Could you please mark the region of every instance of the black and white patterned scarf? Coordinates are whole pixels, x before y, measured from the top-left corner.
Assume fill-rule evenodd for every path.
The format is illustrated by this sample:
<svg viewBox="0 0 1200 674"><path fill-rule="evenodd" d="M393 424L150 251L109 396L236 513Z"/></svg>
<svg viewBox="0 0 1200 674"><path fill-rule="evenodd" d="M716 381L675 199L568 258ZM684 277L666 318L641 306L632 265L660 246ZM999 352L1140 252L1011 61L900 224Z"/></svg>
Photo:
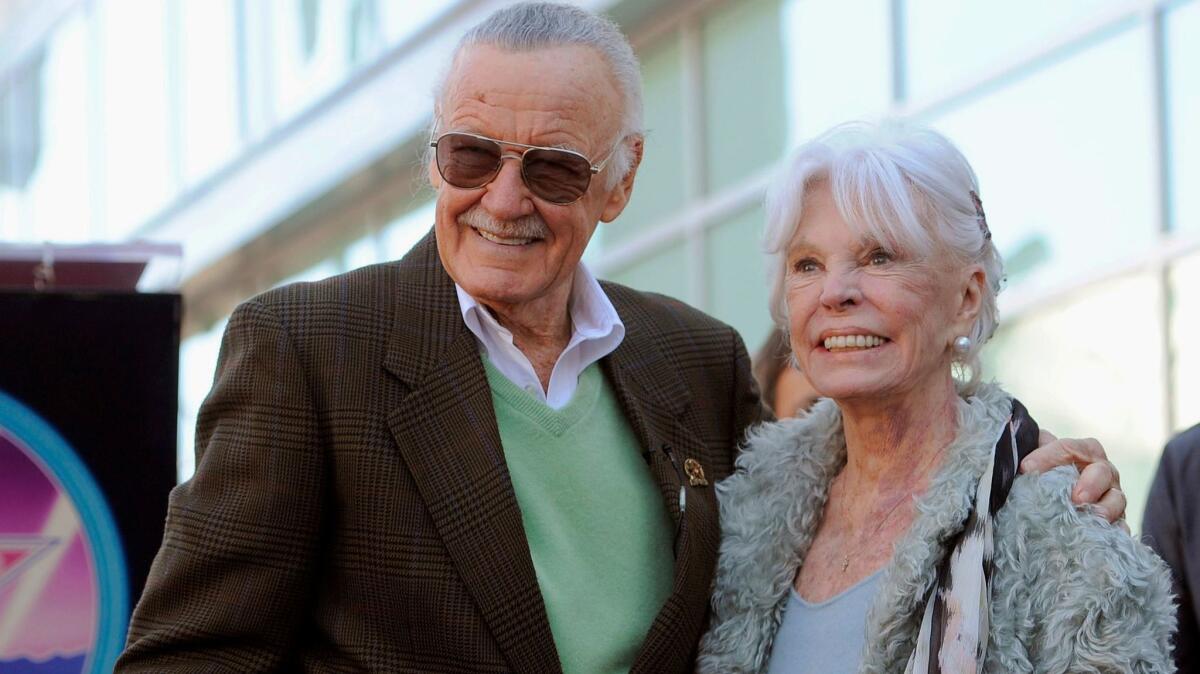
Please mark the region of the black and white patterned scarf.
<svg viewBox="0 0 1200 674"><path fill-rule="evenodd" d="M1037 425L1020 402L1013 398L1013 410L995 447L993 460L979 482L973 507L965 526L949 547L949 553L939 564L936 584L927 601L916 647L907 664L906 674L967 674L981 672L987 649L990 589L993 569L993 533L996 514L1005 503L1021 460L1037 446L1039 432Z"/></svg>

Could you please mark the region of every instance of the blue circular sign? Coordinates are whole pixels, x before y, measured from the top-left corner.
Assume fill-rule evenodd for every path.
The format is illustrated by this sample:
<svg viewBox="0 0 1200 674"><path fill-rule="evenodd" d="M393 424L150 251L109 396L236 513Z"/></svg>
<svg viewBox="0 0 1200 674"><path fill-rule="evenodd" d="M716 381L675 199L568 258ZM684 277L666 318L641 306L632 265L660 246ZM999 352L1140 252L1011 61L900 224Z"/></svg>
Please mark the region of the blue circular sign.
<svg viewBox="0 0 1200 674"><path fill-rule="evenodd" d="M0 671L25 674L78 672L84 674L110 673L123 646L129 611L128 580L121 540L112 515L92 475L62 436L29 408L0 391Z"/></svg>

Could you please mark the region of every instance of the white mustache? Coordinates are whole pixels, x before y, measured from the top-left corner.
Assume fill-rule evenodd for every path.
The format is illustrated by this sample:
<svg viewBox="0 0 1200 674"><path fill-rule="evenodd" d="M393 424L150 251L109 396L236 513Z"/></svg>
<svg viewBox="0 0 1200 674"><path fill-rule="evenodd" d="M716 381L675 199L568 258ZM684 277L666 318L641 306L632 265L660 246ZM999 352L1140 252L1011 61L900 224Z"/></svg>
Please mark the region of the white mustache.
<svg viewBox="0 0 1200 674"><path fill-rule="evenodd" d="M505 238L528 239L546 239L549 233L549 228L539 215L533 214L521 217L515 220L503 221L492 217L487 211L477 204L458 216L457 220L458 224L467 226Z"/></svg>

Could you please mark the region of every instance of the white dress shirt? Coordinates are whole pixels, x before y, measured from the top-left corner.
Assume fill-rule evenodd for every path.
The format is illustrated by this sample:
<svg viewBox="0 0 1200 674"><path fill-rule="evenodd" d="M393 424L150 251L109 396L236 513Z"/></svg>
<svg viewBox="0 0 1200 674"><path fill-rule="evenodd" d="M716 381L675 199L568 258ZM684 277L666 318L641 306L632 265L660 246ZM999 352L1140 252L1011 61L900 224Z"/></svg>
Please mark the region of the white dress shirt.
<svg viewBox="0 0 1200 674"><path fill-rule="evenodd" d="M498 322L495 317L460 286L455 285L464 322L481 344L485 355L496 369L508 379L532 394L554 409L560 409L568 403L575 392L580 374L589 366L614 351L624 338L625 328L616 311L593 275L581 262L576 272L568 305L572 327L571 337L552 370L548 390L544 390L530 360L514 345L512 333Z"/></svg>

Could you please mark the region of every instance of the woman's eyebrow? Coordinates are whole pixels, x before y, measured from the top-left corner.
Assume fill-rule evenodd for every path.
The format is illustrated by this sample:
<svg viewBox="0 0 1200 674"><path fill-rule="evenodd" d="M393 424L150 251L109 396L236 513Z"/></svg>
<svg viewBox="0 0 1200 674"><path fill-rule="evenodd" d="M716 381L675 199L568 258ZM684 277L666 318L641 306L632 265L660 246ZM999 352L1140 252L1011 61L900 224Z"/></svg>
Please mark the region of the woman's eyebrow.
<svg viewBox="0 0 1200 674"><path fill-rule="evenodd" d="M881 249L886 252L893 253L897 252L894 246L883 242L869 234L865 234L859 238L857 243L860 252L873 251L877 249Z"/></svg>
<svg viewBox="0 0 1200 674"><path fill-rule="evenodd" d="M789 254L794 254L800 252L810 252L816 249L815 247L806 237L798 236L789 243L786 249Z"/></svg>

